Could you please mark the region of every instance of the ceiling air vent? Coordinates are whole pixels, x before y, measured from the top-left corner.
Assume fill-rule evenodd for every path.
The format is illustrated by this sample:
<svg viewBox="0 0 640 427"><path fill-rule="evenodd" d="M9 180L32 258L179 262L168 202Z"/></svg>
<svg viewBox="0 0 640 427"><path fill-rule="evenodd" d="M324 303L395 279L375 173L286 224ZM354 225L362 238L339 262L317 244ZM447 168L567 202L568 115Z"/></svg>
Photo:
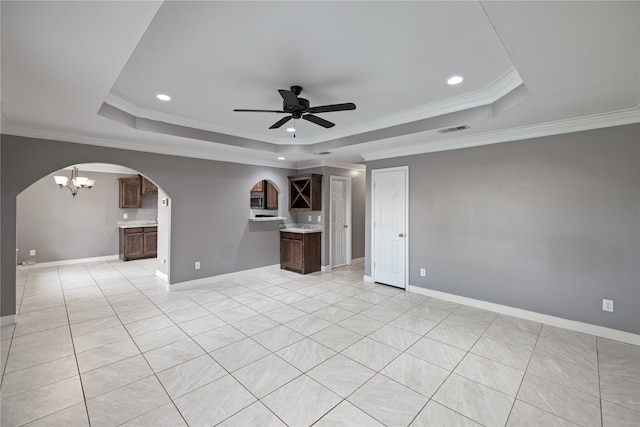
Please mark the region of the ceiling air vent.
<svg viewBox="0 0 640 427"><path fill-rule="evenodd" d="M319 155L327 155L331 153L327 151L322 152L316 153Z"/></svg>
<svg viewBox="0 0 640 427"><path fill-rule="evenodd" d="M469 126L465 125L461 125L461 126L452 127L439 130L437 131L442 134L443 134L460 131L462 130L469 129Z"/></svg>

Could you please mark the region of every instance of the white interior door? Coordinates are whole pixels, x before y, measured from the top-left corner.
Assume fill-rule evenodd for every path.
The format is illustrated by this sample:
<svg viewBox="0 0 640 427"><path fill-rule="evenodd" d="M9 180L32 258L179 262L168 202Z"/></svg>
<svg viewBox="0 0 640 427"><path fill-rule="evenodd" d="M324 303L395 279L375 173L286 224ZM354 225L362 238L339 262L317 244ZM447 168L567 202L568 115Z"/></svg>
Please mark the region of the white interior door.
<svg viewBox="0 0 640 427"><path fill-rule="evenodd" d="M407 227L407 185L408 167L375 170L372 171L372 201L373 223L372 231L373 235L372 242L372 277L374 281L403 288L406 288L407 268L407 250L408 246Z"/></svg>
<svg viewBox="0 0 640 427"><path fill-rule="evenodd" d="M350 244L350 238L351 234L350 225L350 179L346 177L341 177L331 176L330 179L331 196L330 201L330 227L331 237L330 242L331 266L335 267L351 263Z"/></svg>

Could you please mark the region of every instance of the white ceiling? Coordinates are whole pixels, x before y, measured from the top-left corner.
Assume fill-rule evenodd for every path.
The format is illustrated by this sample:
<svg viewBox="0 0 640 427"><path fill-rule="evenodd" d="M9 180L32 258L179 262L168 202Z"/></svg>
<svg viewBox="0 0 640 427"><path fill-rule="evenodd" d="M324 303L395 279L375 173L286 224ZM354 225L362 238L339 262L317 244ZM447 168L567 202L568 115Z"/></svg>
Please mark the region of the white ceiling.
<svg viewBox="0 0 640 427"><path fill-rule="evenodd" d="M366 2L222 2L142 1L30 2L1 1L2 133L170 154L287 167L311 165L315 162L351 162L457 148L640 121L640 2L538 2ZM279 110L283 104L277 89L300 85L311 106L355 102L357 110L317 114L337 124L329 130L303 120L296 120L296 138L282 129L268 130L284 114L233 112L234 108ZM442 135L437 129L468 124L471 129ZM456 73L466 78L459 86L447 86L446 79ZM155 99L158 92L173 96L169 103Z"/></svg>

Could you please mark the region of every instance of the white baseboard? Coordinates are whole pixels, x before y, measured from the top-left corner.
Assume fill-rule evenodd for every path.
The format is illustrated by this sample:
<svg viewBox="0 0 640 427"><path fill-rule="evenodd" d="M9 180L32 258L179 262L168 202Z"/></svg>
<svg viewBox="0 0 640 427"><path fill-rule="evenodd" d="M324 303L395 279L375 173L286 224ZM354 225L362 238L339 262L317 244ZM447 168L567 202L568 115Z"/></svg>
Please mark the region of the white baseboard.
<svg viewBox="0 0 640 427"><path fill-rule="evenodd" d="M70 265L87 263L98 262L110 261L119 259L119 255L108 255L110 256L105 256L86 258L67 260L63 260L47 262L33 264L31 265L17 265L18 270L27 270L37 268L53 267L58 266Z"/></svg>
<svg viewBox="0 0 640 427"><path fill-rule="evenodd" d="M328 272L332 271L332 266L330 265L326 265L328 266L321 266L321 272Z"/></svg>
<svg viewBox="0 0 640 427"><path fill-rule="evenodd" d="M155 275L160 278L164 280L164 281L168 283L169 279L167 274L164 273L159 270L156 270Z"/></svg>
<svg viewBox="0 0 640 427"><path fill-rule="evenodd" d="M364 263L365 259L366 258L362 257L360 258L352 259L351 262L352 266L354 264L359 264Z"/></svg>
<svg viewBox="0 0 640 427"><path fill-rule="evenodd" d="M445 300L495 312L541 323L601 337L634 345L640 346L640 335L595 325L552 316L499 304L489 302L460 296L430 289L409 285L407 291L419 294Z"/></svg>
<svg viewBox="0 0 640 427"><path fill-rule="evenodd" d="M366 275L363 276L363 281L366 282L370 283L374 283L372 276Z"/></svg>
<svg viewBox="0 0 640 427"><path fill-rule="evenodd" d="M2 327L17 323L17 315L6 315L8 316L4 316L0 317L0 327Z"/></svg>
<svg viewBox="0 0 640 427"><path fill-rule="evenodd" d="M180 290L191 287L206 284L211 284L233 278L238 278L249 274L253 274L272 269L276 267L279 268L281 264L276 264L268 266L260 267L252 269L229 273L203 278L171 284L167 285L169 290Z"/></svg>

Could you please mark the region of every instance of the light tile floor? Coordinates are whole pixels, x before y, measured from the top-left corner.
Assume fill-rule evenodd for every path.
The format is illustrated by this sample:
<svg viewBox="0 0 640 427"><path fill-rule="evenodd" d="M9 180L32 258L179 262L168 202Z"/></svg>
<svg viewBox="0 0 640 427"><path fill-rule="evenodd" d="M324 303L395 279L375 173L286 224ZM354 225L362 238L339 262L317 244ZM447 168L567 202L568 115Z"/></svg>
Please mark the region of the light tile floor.
<svg viewBox="0 0 640 427"><path fill-rule="evenodd" d="M18 277L19 324L2 328L1 426L61 426L357 426L640 426L640 348L633 346L365 282L361 265L304 276L273 268L241 277L171 292L155 277L155 259L132 262L107 262L20 271Z"/></svg>

